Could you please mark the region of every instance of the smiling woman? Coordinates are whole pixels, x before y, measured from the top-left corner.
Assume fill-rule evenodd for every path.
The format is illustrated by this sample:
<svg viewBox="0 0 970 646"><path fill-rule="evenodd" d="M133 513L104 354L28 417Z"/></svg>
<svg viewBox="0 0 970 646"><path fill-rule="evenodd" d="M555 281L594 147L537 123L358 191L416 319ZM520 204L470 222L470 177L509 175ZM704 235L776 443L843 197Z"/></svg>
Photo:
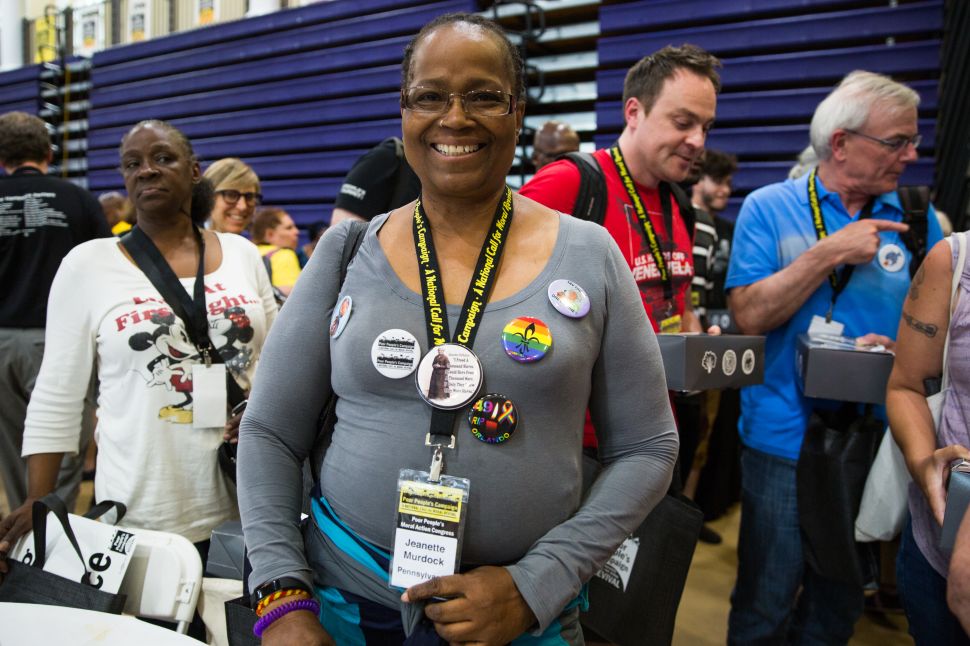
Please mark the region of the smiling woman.
<svg viewBox="0 0 970 646"><path fill-rule="evenodd" d="M341 262L350 227L343 223L325 236L282 311L261 362L260 378L244 420L240 444L240 503L263 644L355 644L469 642L505 644L525 635L534 644L580 644L581 588L660 499L668 485L678 446L658 349L630 272L611 237L601 227L556 213L511 191L505 184L525 112L522 61L500 27L478 15L448 14L426 25L406 48L402 69L401 113L405 155L421 182L420 199L372 220L341 284ZM337 421L311 502L311 524L299 535L301 461L315 444L320 412L332 394L337 395ZM609 466L585 499L582 484L582 434L587 402L600 434L601 457ZM504 340L522 327L523 316L543 332L542 353L509 352ZM330 336L319 333L321 321L332 320Z"/></svg>
<svg viewBox="0 0 970 646"><path fill-rule="evenodd" d="M30 487L27 502L0 522L0 554L5 553L14 539L30 529L32 502L52 491L62 453L77 451L81 408L93 364L100 382L96 500L118 500L127 506L126 526L179 533L198 545L204 561L212 528L237 516L234 489L219 470L215 453L224 440L234 440L237 422L227 425L226 392L248 390L264 338L277 310L256 247L241 238L200 229L212 204L212 186L203 179L189 140L169 123L145 120L131 129L121 142L120 167L138 218L136 227L123 237L96 240L75 247L60 265L51 290L44 359L28 409L23 446L28 459ZM216 372L204 388L196 377L215 368ZM155 270L152 279L145 275L144 268Z"/></svg>
<svg viewBox="0 0 970 646"><path fill-rule="evenodd" d="M211 183L215 190L215 200L212 206L210 228L216 232L240 234L248 229L256 207L261 202L260 181L254 170L239 158L223 158L211 164L206 170L204 176Z"/></svg>

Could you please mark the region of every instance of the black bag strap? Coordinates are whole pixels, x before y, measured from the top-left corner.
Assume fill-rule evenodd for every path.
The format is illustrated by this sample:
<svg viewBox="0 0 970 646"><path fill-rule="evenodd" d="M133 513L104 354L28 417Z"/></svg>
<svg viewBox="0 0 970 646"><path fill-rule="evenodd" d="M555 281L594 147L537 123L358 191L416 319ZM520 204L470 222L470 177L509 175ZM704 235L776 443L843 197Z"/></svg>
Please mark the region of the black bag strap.
<svg viewBox="0 0 970 646"><path fill-rule="evenodd" d="M345 240L342 252L339 276L338 294L345 281L348 267L352 259L354 258L362 243L368 226L368 221L352 220L348 229L347 237Z"/></svg>
<svg viewBox="0 0 970 646"><path fill-rule="evenodd" d="M176 316L182 320L193 343L200 352L206 352L211 363L224 363L222 356L214 346L208 336L208 323L204 311L196 312L195 301L189 297L171 268L146 234L138 229L137 225L119 240L135 263L153 285ZM227 400L230 407L234 407L246 399L245 392L232 375L230 370L226 370L227 382ZM204 262L204 244L201 231L199 237L201 251L197 284L201 278Z"/></svg>
<svg viewBox="0 0 970 646"><path fill-rule="evenodd" d="M310 452L310 467L314 482L319 482L320 476L319 468L324 454L328 448L336 422L336 416L335 409L337 397L331 390L331 395L326 401L318 419L318 432ZM369 223L365 221L350 220L341 255L339 274L338 295L345 281L349 264L357 253L364 239Z"/></svg>
<svg viewBox="0 0 970 646"><path fill-rule="evenodd" d="M572 212L575 217L602 225L605 219L607 192L605 178L601 167L592 153L578 152L571 152L560 156L558 159L567 159L577 167L580 173L580 185ZM693 241L696 218L691 202L684 190L677 183L666 183L669 187L688 232L689 237Z"/></svg>
<svg viewBox="0 0 970 646"><path fill-rule="evenodd" d="M602 225L605 219L607 192L605 179L602 169L592 153L580 152L569 152L557 158L571 161L578 168L580 175L580 183L572 214L575 217Z"/></svg>
<svg viewBox="0 0 970 646"><path fill-rule="evenodd" d="M93 506L82 516L89 519L96 520L100 518L110 510L115 509L117 513L114 524L120 522L125 515L127 511L126 505L117 501L107 500L98 503Z"/></svg>
<svg viewBox="0 0 970 646"><path fill-rule="evenodd" d="M692 204L686 193L680 185L676 183L668 183L670 190L673 195L686 228L690 239L693 242L695 231L696 215Z"/></svg>
<svg viewBox="0 0 970 646"><path fill-rule="evenodd" d="M271 284L272 284L272 278L273 274L271 262L271 258L272 252L263 256L262 257L262 261L266 270Z"/></svg>
<svg viewBox="0 0 970 646"><path fill-rule="evenodd" d="M32 508L32 516L34 537L35 557L33 567L43 569L46 559L46 533L48 512L53 512L60 523L65 534L81 562L85 572L80 582L85 584L90 573L76 537L72 529L65 504L56 494L51 493L34 502Z"/></svg>
<svg viewBox="0 0 970 646"><path fill-rule="evenodd" d="M913 277L927 254L928 222L928 215L930 200L930 188L924 185L919 186L900 186L897 192L903 212L903 222L909 225L909 231L899 234L912 256L910 267L911 278Z"/></svg>

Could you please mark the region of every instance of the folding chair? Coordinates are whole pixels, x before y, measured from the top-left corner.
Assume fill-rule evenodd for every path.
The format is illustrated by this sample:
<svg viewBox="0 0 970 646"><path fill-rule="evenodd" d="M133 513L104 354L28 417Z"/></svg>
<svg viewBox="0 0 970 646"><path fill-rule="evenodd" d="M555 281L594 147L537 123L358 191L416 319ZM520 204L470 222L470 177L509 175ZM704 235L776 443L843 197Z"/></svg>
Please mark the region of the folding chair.
<svg viewBox="0 0 970 646"><path fill-rule="evenodd" d="M140 617L177 622L177 632L185 634L194 616L202 585L203 570L200 556L194 545L184 537L170 533L138 529L136 547L119 592L128 596L124 612Z"/></svg>

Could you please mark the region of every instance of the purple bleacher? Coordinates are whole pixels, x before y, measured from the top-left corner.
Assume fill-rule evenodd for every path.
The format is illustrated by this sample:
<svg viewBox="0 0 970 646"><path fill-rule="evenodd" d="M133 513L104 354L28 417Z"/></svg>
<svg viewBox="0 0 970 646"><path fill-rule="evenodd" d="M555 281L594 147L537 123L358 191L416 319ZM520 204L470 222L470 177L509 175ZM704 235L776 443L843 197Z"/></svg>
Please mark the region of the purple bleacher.
<svg viewBox="0 0 970 646"><path fill-rule="evenodd" d="M184 51L213 44L237 41L276 33L310 24L323 23L353 16L370 15L405 8L409 6L428 4L423 0L338 0L330 2L322 2L295 9L285 10L248 19L221 23L201 29L182 32L123 47L115 47L96 53L94 57L94 65L101 68L112 65L139 67L143 58L167 53Z"/></svg>
<svg viewBox="0 0 970 646"><path fill-rule="evenodd" d="M723 88L729 90L785 84L791 85L829 82L833 85L849 72L858 69L892 75L939 72L940 44L939 39L890 45L880 45L831 49L816 51L750 56L724 59L721 77ZM597 72L597 84L600 101L621 96L626 69L614 69Z"/></svg>
<svg viewBox="0 0 970 646"><path fill-rule="evenodd" d="M630 65L638 59L637 52L648 53L669 44L693 43L719 56L750 52L754 49L783 48L789 51L793 48L820 47L847 42L902 37L942 30L942 0L931 0L925 2L821 13L808 13L800 15L705 26L696 26L659 32L601 37L599 46L601 66Z"/></svg>
<svg viewBox="0 0 970 646"><path fill-rule="evenodd" d="M167 119L186 133L203 164L228 156L242 157L260 175L265 204L283 205L300 225L327 219L343 177L358 157L387 136L400 135L400 62L406 42L424 23L445 12L477 10L474 0L451 0L432 2L389 0L335 0L120 47L96 54L93 60L88 162L90 187L98 192L122 187L116 152L122 136L134 123L147 118Z"/></svg>
<svg viewBox="0 0 970 646"><path fill-rule="evenodd" d="M843 8L856 9L860 0L746 0L742 2L713 2L709 0L636 0L610 6L609 10L601 13L600 22L603 33L618 33L626 31L656 30L660 28L670 28L714 22L724 23L753 16L764 17L779 14L806 13Z"/></svg>
<svg viewBox="0 0 970 646"><path fill-rule="evenodd" d="M0 73L0 113L15 111L24 111L36 115L39 105L40 92L39 88L41 65L32 65Z"/></svg>

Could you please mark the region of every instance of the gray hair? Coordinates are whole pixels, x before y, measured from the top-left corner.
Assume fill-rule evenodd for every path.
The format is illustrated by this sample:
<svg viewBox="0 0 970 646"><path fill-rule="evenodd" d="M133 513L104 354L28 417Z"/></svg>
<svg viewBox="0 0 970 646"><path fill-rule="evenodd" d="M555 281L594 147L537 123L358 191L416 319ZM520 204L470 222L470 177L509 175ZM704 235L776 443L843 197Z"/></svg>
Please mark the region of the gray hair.
<svg viewBox="0 0 970 646"><path fill-rule="evenodd" d="M880 74L858 70L847 74L840 83L816 108L811 124L810 140L820 160L828 160L832 155L831 138L836 129L857 130L863 127L876 103L890 102L895 108L914 108L919 105L920 97L914 90Z"/></svg>

